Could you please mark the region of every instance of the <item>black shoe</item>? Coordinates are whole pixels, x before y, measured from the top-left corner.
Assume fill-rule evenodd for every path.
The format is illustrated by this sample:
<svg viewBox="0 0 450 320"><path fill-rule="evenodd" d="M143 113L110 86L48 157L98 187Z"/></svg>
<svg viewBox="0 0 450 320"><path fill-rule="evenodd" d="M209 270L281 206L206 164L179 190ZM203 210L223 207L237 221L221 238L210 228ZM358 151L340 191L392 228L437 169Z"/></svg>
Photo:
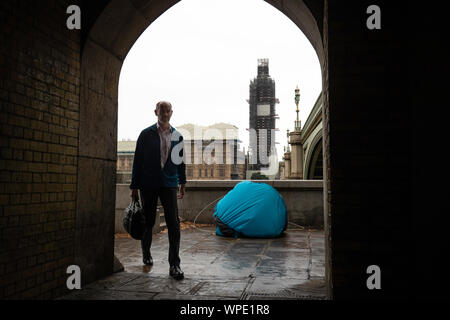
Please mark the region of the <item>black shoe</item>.
<svg viewBox="0 0 450 320"><path fill-rule="evenodd" d="M180 280L184 278L184 274L181 270L179 266L171 266L169 272L170 276L177 280Z"/></svg>
<svg viewBox="0 0 450 320"><path fill-rule="evenodd" d="M153 265L153 260L151 256L148 258L143 258L143 263L146 265Z"/></svg>

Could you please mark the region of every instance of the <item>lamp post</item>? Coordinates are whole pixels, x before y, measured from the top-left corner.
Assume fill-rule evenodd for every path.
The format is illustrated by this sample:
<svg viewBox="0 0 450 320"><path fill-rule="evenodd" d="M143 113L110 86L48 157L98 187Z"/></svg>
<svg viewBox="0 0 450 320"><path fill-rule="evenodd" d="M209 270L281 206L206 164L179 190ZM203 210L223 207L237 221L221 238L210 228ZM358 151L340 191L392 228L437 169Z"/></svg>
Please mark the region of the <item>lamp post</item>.
<svg viewBox="0 0 450 320"><path fill-rule="evenodd" d="M290 152L289 141L290 133L288 128L287 130L287 135L286 133L287 137L287 143L286 152Z"/></svg>
<svg viewBox="0 0 450 320"><path fill-rule="evenodd" d="M291 174L291 156L290 151L291 153L290 147L290 143L289 141L290 137L290 133L288 128L286 131L287 140L287 144L286 149L284 155L284 179L289 179Z"/></svg>
<svg viewBox="0 0 450 320"><path fill-rule="evenodd" d="M289 141L291 145L292 151L291 150L290 177L292 179L303 179L303 151L301 135L301 123L299 119L299 113L300 91L298 84L295 90L295 98L296 110L297 116L295 122L295 130L289 134L290 138Z"/></svg>
<svg viewBox="0 0 450 320"><path fill-rule="evenodd" d="M300 90L298 86L298 84L295 90L295 99L296 109L297 117L295 123L295 131L300 131L301 129L301 123L299 119L299 110L300 94Z"/></svg>

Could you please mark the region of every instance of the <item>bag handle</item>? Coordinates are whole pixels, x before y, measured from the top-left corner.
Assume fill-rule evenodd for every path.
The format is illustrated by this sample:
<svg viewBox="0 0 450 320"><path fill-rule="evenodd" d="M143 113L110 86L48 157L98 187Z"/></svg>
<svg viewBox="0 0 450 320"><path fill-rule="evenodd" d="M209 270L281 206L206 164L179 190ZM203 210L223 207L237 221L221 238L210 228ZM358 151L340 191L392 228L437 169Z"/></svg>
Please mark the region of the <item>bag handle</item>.
<svg viewBox="0 0 450 320"><path fill-rule="evenodd" d="M139 200L136 200L134 197L132 200L132 206L135 207L136 207L136 206L140 208L141 206Z"/></svg>

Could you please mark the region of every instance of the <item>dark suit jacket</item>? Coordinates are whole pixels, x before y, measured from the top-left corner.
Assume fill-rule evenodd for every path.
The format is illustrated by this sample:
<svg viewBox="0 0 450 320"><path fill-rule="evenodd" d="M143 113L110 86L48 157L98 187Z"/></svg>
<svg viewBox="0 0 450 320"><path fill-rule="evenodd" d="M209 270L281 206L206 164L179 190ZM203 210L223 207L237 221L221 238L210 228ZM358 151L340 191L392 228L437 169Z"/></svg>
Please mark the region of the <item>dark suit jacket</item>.
<svg viewBox="0 0 450 320"><path fill-rule="evenodd" d="M141 132L137 141L133 165L130 189L147 189L165 187L177 188L179 184L186 184L186 174L184 156L184 144L182 135L171 126L172 136L172 140L168 158L163 168L161 170L161 164L160 139L156 123Z"/></svg>

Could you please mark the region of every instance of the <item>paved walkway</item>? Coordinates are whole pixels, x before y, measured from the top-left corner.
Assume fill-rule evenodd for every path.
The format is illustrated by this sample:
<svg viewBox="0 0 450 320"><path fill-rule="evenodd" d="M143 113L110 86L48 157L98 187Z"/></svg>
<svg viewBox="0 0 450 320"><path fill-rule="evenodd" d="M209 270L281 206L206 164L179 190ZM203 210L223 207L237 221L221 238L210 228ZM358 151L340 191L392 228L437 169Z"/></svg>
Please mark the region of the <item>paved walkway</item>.
<svg viewBox="0 0 450 320"><path fill-rule="evenodd" d="M186 278L178 282L169 276L167 231L154 235L152 249L154 266L143 266L139 242L130 238L115 238L115 254L124 266L124 270L91 284L64 297L61 299L118 299L122 300L135 299L169 300L173 299L194 300L248 300L281 299L285 300L296 299L325 299L324 262L324 231L313 231L297 229L290 229L281 237L273 239L235 239L216 236L214 227L182 229L180 250L181 266Z"/></svg>

